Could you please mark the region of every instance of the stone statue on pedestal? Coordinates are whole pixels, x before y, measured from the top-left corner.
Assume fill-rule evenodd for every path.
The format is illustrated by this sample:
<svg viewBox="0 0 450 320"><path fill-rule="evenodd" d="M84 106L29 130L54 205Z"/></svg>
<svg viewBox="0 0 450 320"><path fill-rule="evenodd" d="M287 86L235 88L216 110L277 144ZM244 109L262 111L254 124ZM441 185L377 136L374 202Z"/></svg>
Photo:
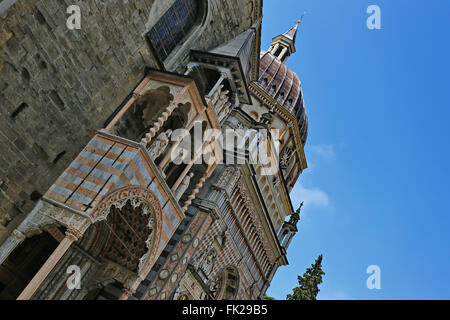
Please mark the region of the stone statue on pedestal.
<svg viewBox="0 0 450 320"><path fill-rule="evenodd" d="M154 143L148 148L151 158L154 160L158 158L159 156L163 154L170 142L170 138L172 134L172 130L170 129L159 135Z"/></svg>
<svg viewBox="0 0 450 320"><path fill-rule="evenodd" d="M188 188L191 180L194 175L191 171L184 179L183 179L180 185L176 191L175 197L177 201L179 201Z"/></svg>

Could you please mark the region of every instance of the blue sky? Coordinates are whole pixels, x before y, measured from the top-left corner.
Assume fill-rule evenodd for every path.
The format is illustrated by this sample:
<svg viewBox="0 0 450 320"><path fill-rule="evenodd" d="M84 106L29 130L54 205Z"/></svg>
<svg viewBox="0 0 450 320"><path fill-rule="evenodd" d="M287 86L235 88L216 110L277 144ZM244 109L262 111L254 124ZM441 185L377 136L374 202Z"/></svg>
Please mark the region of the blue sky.
<svg viewBox="0 0 450 320"><path fill-rule="evenodd" d="M298 233L288 251L289 266L280 268L267 294L281 300L297 285L297 274L303 274L320 253L324 255L323 268L326 273L318 299L450 299L450 189L449 185L450 89L450 1L362 0L264 0L262 47L267 50L273 37L289 29L306 12L297 40L297 51L287 63L301 78L310 125L309 136L305 149L310 168L303 173L291 195L295 207L302 199L306 201ZM381 30L369 30L366 26L368 5L378 5L381 9ZM377 264L381 269L381 290L368 290L366 268Z"/></svg>

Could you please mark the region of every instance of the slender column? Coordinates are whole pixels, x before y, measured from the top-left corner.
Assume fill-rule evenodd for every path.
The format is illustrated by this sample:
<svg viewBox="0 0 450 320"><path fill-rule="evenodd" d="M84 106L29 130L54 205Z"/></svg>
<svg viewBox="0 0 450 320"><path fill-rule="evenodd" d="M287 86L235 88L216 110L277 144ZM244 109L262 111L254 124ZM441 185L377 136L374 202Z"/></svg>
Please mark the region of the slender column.
<svg viewBox="0 0 450 320"><path fill-rule="evenodd" d="M280 60L283 60L283 58L285 55L288 49L289 48L284 48L281 53L279 57Z"/></svg>
<svg viewBox="0 0 450 320"><path fill-rule="evenodd" d="M265 275L268 271L269 265L269 263L266 257L264 259L264 264L263 271Z"/></svg>
<svg viewBox="0 0 450 320"><path fill-rule="evenodd" d="M245 222L244 227L243 225L244 231L247 233L245 234L249 234L248 232L250 231L252 223L250 216L247 216Z"/></svg>
<svg viewBox="0 0 450 320"><path fill-rule="evenodd" d="M251 234L249 238L249 242L250 244L253 249L255 248L255 243L256 233L257 235L256 230L254 226L253 225L250 229L250 234Z"/></svg>
<svg viewBox="0 0 450 320"><path fill-rule="evenodd" d="M262 263L260 253L260 242L258 242L257 241L256 246L254 250L254 253L257 260L257 262L258 260L261 266Z"/></svg>
<svg viewBox="0 0 450 320"><path fill-rule="evenodd" d="M159 131L160 129L175 110L178 107L177 104L172 102L166 109L158 119L159 120L155 122L150 130L141 141L141 143L145 145L147 147Z"/></svg>
<svg viewBox="0 0 450 320"><path fill-rule="evenodd" d="M184 170L172 188L172 191L175 192L178 188L181 183L195 163L203 154L205 150L209 145L215 141L215 140L214 136L210 141L204 144L203 145L200 151L198 151L195 155L193 160Z"/></svg>
<svg viewBox="0 0 450 320"><path fill-rule="evenodd" d="M275 54L278 49L280 45L278 44L276 44L274 48L273 48L271 52L274 56Z"/></svg>
<svg viewBox="0 0 450 320"><path fill-rule="evenodd" d="M30 282L17 299L18 300L27 300L31 299L39 287L40 287L47 277L67 251L69 249L73 242L77 241L82 235L77 231L69 228L67 229L65 238L63 239L55 250L36 274Z"/></svg>
<svg viewBox="0 0 450 320"><path fill-rule="evenodd" d="M12 233L2 245L1 244L0 251L0 265L4 262L14 249L18 247L26 238L26 236L16 229L12 232Z"/></svg>
<svg viewBox="0 0 450 320"><path fill-rule="evenodd" d="M232 195L231 197L231 201L230 201L233 207L236 208L238 204L239 198L239 196L237 190L236 192L237 188Z"/></svg>
<svg viewBox="0 0 450 320"><path fill-rule="evenodd" d="M261 262L262 260L263 262L263 251L264 249L262 244L260 243L259 242L258 251L257 249L257 254Z"/></svg>
<svg viewBox="0 0 450 320"><path fill-rule="evenodd" d="M281 246L287 248L287 244L290 238L291 238L292 232L293 231L289 231L283 240L283 242Z"/></svg>
<svg viewBox="0 0 450 320"><path fill-rule="evenodd" d="M223 110L224 110L228 103L230 107L231 105L231 103L229 103L228 98L226 95L228 90L224 90L220 95L218 101L214 104L214 108L218 116Z"/></svg>
<svg viewBox="0 0 450 320"><path fill-rule="evenodd" d="M236 212L237 217L240 217L244 208L245 204L245 202L243 201L239 203L237 207L234 208L236 208L235 212Z"/></svg>
<svg viewBox="0 0 450 320"><path fill-rule="evenodd" d="M188 75L194 71L194 68L197 66L189 65L188 64L186 72L183 74L187 76Z"/></svg>
<svg viewBox="0 0 450 320"><path fill-rule="evenodd" d="M284 237L287 233L285 233L286 229L284 226L279 233L278 238L278 239L280 243L280 245L283 241Z"/></svg>
<svg viewBox="0 0 450 320"><path fill-rule="evenodd" d="M196 196L200 191L200 190L203 186L204 182L209 178L214 171L217 166L217 163L214 163L207 171L202 177L199 182L195 187L188 199L185 203L183 208L181 209L185 212L186 212L188 208L192 203L192 202L196 197Z"/></svg>
<svg viewBox="0 0 450 320"><path fill-rule="evenodd" d="M188 90L188 87L184 87L183 89L178 95L175 100L174 99L153 125L151 129L149 131L141 141L141 143L145 145L147 147L155 136L156 136L160 129L165 123L167 120L178 107L178 103L179 103L181 99Z"/></svg>
<svg viewBox="0 0 450 320"><path fill-rule="evenodd" d="M175 143L170 149L161 162L159 166L160 170L164 170L164 169L171 159L172 154L179 146L184 137L183 136L179 136ZM203 116L202 114L198 114L191 122L187 128L185 129L189 132L195 124L197 122L201 120Z"/></svg>
<svg viewBox="0 0 450 320"><path fill-rule="evenodd" d="M207 98L211 99L213 95L222 83L227 77L228 76L224 73L221 73L221 75L219 79L216 83L215 85L209 93L207 97Z"/></svg>
<svg viewBox="0 0 450 320"><path fill-rule="evenodd" d="M252 245L254 249L258 247L259 239L259 237L256 230L254 231L255 233L255 235L253 239Z"/></svg>
<svg viewBox="0 0 450 320"><path fill-rule="evenodd" d="M119 299L120 300L127 300L136 293L136 290L132 289L134 288L124 287L123 289L123 293Z"/></svg>
<svg viewBox="0 0 450 320"><path fill-rule="evenodd" d="M291 241L292 241L295 234L296 233L292 233L290 236L290 237L286 244L285 248L286 248L287 250L290 245Z"/></svg>

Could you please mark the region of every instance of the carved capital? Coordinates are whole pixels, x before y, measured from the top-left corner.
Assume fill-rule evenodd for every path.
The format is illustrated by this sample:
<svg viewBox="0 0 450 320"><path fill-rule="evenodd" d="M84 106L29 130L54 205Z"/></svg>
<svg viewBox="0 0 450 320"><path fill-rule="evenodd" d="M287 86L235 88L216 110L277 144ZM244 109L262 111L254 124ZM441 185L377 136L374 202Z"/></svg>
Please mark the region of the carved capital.
<svg viewBox="0 0 450 320"><path fill-rule="evenodd" d="M25 240L26 238L26 237L23 233L16 229L12 232L12 236L13 236L18 240L21 242Z"/></svg>
<svg viewBox="0 0 450 320"><path fill-rule="evenodd" d="M76 230L72 228L68 228L65 233L66 237L70 239L71 241L75 242L83 236L83 234L77 230Z"/></svg>
<svg viewBox="0 0 450 320"><path fill-rule="evenodd" d="M129 297L133 296L136 292L136 290L127 286L126 285L123 289L123 294Z"/></svg>

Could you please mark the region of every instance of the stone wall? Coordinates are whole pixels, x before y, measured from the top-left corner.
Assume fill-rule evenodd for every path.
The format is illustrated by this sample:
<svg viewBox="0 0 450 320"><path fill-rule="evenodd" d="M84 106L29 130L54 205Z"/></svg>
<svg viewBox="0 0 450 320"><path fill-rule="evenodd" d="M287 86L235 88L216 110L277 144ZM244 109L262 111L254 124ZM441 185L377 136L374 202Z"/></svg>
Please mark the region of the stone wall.
<svg viewBox="0 0 450 320"><path fill-rule="evenodd" d="M150 58L145 39L142 35L153 1L128 1L128 5L121 1L93 1L19 0L0 17L0 102L1 106L0 127L0 189L0 240L30 211L39 198L92 137L144 76L144 66L154 65ZM80 5L82 17L80 30L69 30L65 24L69 16L66 12L68 6L75 3Z"/></svg>
<svg viewBox="0 0 450 320"><path fill-rule="evenodd" d="M206 51L213 49L219 45L233 38L251 27L262 14L261 10L262 4L262 0L208 0L208 11L204 20L191 34L187 36L165 61L165 65L167 70L181 73L188 62L190 48L191 49Z"/></svg>
<svg viewBox="0 0 450 320"><path fill-rule="evenodd" d="M153 7L160 8L162 0L116 0L112 1L92 0L87 1L71 0L19 0L0 17L0 243L16 227L31 210L38 200L93 136L97 130L103 128L107 120L126 98L143 77L145 66L156 67L156 63L152 60L144 35L156 21L151 21L162 14L163 10L152 11ZM256 5L254 0L208 0L208 13L205 23L194 28L190 36L184 39L165 63L170 71L183 72L190 48L209 50L242 32L254 23L255 11L261 4ZM79 4L82 14L80 30L69 30L66 25L68 5Z"/></svg>

